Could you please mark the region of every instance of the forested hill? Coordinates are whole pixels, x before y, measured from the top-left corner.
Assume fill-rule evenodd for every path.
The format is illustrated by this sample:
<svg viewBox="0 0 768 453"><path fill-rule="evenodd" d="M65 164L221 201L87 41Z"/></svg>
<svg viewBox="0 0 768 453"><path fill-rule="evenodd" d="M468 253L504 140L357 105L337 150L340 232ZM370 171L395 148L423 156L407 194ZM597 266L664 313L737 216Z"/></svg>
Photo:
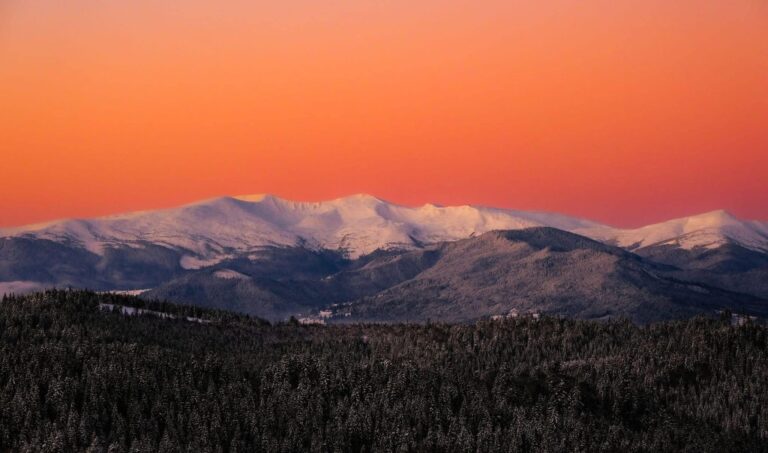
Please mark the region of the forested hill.
<svg viewBox="0 0 768 453"><path fill-rule="evenodd" d="M640 327L627 322L600 323L549 318L524 318L468 324L309 326L290 323L273 325L245 316L158 303L152 304L129 297L74 291L53 291L21 297L6 297L0 304L0 451L271 451L647 451L768 451L768 334L767 327L701 318Z"/></svg>

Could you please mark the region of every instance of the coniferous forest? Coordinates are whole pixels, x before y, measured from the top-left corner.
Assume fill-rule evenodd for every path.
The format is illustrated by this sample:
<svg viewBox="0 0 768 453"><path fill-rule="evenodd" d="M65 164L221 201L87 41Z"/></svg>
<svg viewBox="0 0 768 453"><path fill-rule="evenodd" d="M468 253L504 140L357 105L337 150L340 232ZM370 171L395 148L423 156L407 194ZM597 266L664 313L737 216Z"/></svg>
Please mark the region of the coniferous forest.
<svg viewBox="0 0 768 453"><path fill-rule="evenodd" d="M25 296L5 297L0 305L0 451L174 452L316 451L320 452L619 451L768 452L768 329L757 324L732 325L730 316L638 326L626 321L592 322L551 318L521 318L466 324L315 326L290 322L273 325L242 315L84 291L53 291Z"/></svg>

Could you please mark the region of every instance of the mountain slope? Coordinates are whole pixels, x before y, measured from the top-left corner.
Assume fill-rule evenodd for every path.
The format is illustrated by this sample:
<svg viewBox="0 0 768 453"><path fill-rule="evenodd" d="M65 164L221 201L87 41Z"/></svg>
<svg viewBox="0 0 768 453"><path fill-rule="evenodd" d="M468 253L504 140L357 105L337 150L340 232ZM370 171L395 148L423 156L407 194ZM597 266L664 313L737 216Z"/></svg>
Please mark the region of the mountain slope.
<svg viewBox="0 0 768 453"><path fill-rule="evenodd" d="M346 309L354 320L414 321L428 319L447 321L457 321L495 315L508 315L510 311L527 312L531 311L583 318L604 318L624 316L641 323L657 320L687 317L697 313L714 313L716 309L731 308L738 311L765 314L768 307L755 298L700 285L677 281L668 275L673 268L656 264L616 247L606 245L581 236L550 228L532 228L523 230L490 232L479 237L440 245L429 251L415 251L408 254L438 253L439 257L414 278L350 305Z"/></svg>
<svg viewBox="0 0 768 453"><path fill-rule="evenodd" d="M102 290L147 288L156 286L185 272L180 263L183 256L178 251L150 243L136 243L131 246L116 244L104 247L100 255L71 243L28 237L0 238L0 282L28 282L36 287L69 286Z"/></svg>
<svg viewBox="0 0 768 453"><path fill-rule="evenodd" d="M100 256L105 249L116 244L138 247L147 242L185 252L183 264L184 268L200 268L264 246L302 246L346 251L353 258L381 249L396 248L412 248L421 244L455 240L497 229L511 229L535 226L550 226L568 230L597 226L592 222L554 214L535 213L468 206L444 207L429 205L414 208L395 205L368 195L359 195L318 203L286 201L273 196L227 197L204 201L174 209L144 212L86 220L73 220L1 230L0 236L25 237L78 245Z"/></svg>
<svg viewBox="0 0 768 453"><path fill-rule="evenodd" d="M166 281L141 295L145 298L154 298L189 303L205 307L232 310L275 321L315 310L335 300L322 282L350 266L350 262L337 253L329 251L314 251L299 247L267 247L252 254L249 258L231 259L207 268L187 271L182 276Z"/></svg>
<svg viewBox="0 0 768 453"><path fill-rule="evenodd" d="M401 316L424 315L444 319L468 319L484 315L502 314L511 307L546 310L586 317L631 313L637 319L656 319L652 313L639 313L657 302L673 316L696 311L685 308L686 301L698 301L709 310L714 299L731 300L736 292L768 299L768 224L740 220L721 210L640 228L624 230L562 215L469 206L441 207L433 205L406 208L364 194L322 202L294 202L267 195L217 198L172 209L142 212L85 220L72 220L0 230L0 292L32 290L51 286L89 288L103 291L149 289L145 297L160 297L212 307L235 309L275 320L335 304L375 297L396 304L397 296L416 304L428 303L415 298L456 302L456 314L432 305L429 309L403 312ZM465 265L476 250L444 254L470 241L492 231L516 231L542 227L558 229L537 239L528 232L524 242L538 251L521 257L504 241L485 246L479 267ZM702 296L701 283L727 289ZM670 282L669 278L694 282L695 291ZM398 318L397 312L373 311L375 316ZM598 240L601 244L582 237L562 236L566 231ZM435 291L434 280L445 286L445 291ZM589 310L582 304L598 302ZM641 304L630 310L628 303ZM574 305L581 297L582 307Z"/></svg>
<svg viewBox="0 0 768 453"><path fill-rule="evenodd" d="M346 302L373 295L414 277L434 263L437 255L428 251L424 253L379 252L354 260L345 260L338 254L327 251L319 252L301 248L269 248L259 254L258 258L228 260L208 268L191 271L142 294L144 298L153 298L184 302L206 307L234 310L274 321L283 320L291 316L303 316L337 303Z"/></svg>
<svg viewBox="0 0 768 453"><path fill-rule="evenodd" d="M618 245L656 262L676 266L679 270L673 274L678 278L708 283L732 291L746 293L768 299L768 224L763 222L739 220L725 211L720 210L694 216L672 220L632 230L612 230L599 227L584 233L597 239Z"/></svg>
<svg viewBox="0 0 768 453"><path fill-rule="evenodd" d="M725 211L719 210L698 215L676 219L635 229L619 229L601 226L595 226L573 230L578 233L631 250L637 250L647 247L667 245L688 250L698 248L715 248L728 243L734 243L746 248L768 254L768 223L755 221L742 221Z"/></svg>
<svg viewBox="0 0 768 453"><path fill-rule="evenodd" d="M647 247L635 251L640 255L657 262L674 266L678 269L674 273L678 278L695 281L705 282L732 291L751 294L768 300L768 254L746 248L732 241L727 241L720 245L712 247L701 247L690 249L686 249L667 244Z"/></svg>
<svg viewBox="0 0 768 453"><path fill-rule="evenodd" d="M441 207L429 204L419 207L403 207L363 194L322 202L294 202L267 195L216 198L172 209L142 212L85 220L70 220L0 230L0 237L44 239L81 248L98 255L115 246L140 248L148 243L182 252L181 266L188 269L202 268L236 256L241 256L265 246L303 246L316 249L342 250L354 259L379 249L406 249L432 243L462 239L494 230L506 230L542 226L558 228L632 250L650 246L667 244L686 249L717 246L729 241L763 253L768 252L768 223L752 221L742 221L721 210L633 229L619 229L580 219L560 215L471 206Z"/></svg>

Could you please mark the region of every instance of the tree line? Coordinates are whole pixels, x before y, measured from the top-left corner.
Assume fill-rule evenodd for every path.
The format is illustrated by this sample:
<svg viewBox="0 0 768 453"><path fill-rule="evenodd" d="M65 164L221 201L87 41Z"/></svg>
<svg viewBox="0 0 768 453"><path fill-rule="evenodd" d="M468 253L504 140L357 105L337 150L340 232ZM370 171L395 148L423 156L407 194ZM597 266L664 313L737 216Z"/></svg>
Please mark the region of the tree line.
<svg viewBox="0 0 768 453"><path fill-rule="evenodd" d="M738 327L724 320L698 318L641 327L626 321L592 322L544 317L485 321L470 325L426 324L305 326L294 323L273 324L243 315L85 291L52 291L24 296L5 296L0 304L0 451L178 452L283 452L306 451L329 452L607 451L646 452L669 451L768 451L768 337L766 327L749 322ZM104 304L141 308L175 315L171 318L150 315L130 316L104 308ZM186 321L187 316L208 322Z"/></svg>

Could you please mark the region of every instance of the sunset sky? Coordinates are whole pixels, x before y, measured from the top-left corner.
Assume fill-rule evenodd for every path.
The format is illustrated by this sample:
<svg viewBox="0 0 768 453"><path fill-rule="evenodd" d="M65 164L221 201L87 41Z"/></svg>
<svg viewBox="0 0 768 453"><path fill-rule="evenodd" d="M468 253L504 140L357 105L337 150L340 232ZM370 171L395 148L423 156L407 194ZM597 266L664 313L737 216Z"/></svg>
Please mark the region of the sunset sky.
<svg viewBox="0 0 768 453"><path fill-rule="evenodd" d="M218 195L268 192L288 199L321 200L364 191L400 204L476 204L567 213L622 226L633 226L724 207L740 217L768 220L768 0L545 0L535 1L495 0L216 0L0 0L0 226L172 206Z"/></svg>

